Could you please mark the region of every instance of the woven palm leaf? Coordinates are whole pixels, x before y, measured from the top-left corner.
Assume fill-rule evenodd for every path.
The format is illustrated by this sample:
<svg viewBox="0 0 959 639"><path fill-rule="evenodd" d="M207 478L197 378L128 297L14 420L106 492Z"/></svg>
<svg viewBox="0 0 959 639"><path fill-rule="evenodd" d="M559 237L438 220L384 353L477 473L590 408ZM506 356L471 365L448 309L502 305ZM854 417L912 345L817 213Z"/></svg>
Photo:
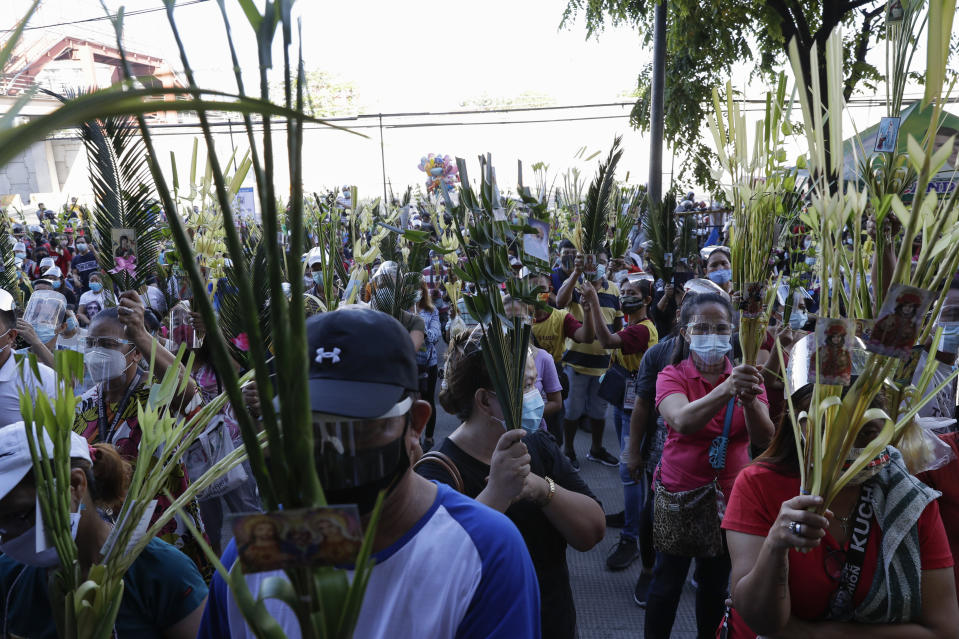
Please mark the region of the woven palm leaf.
<svg viewBox="0 0 959 639"><path fill-rule="evenodd" d="M269 310L269 284L268 280L265 248L258 232L248 236L243 244L243 251L247 266L247 272L252 275L253 292L257 305L257 311L260 324L264 329L263 334L268 351L272 347L271 340L272 331L270 330L271 318ZM243 312L237 292L239 288L239 281L233 267L224 267L225 281L221 285L225 284L228 290L221 290L219 314L219 324L230 346L234 359L241 362L246 362L248 354L232 341L243 332Z"/></svg>

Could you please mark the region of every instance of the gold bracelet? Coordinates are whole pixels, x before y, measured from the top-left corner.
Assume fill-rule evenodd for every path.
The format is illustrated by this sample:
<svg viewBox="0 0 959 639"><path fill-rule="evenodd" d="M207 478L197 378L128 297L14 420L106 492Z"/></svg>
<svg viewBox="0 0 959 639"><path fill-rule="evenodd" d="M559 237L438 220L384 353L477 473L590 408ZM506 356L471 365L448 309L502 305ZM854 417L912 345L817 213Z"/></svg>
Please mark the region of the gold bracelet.
<svg viewBox="0 0 959 639"><path fill-rule="evenodd" d="M544 508L549 505L556 492L556 485L553 479L547 476L544 476L545 481L548 483L549 489L546 497L538 504L540 508Z"/></svg>

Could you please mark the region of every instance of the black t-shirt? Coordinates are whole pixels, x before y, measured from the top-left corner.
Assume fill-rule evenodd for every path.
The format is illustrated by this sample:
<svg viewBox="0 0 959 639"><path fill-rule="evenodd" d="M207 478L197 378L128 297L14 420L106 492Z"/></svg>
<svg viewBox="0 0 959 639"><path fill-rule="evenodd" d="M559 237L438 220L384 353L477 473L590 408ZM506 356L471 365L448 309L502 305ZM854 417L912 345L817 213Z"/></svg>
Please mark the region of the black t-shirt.
<svg viewBox="0 0 959 639"><path fill-rule="evenodd" d="M88 289L89 276L98 269L97 259L91 250L84 254L79 253L72 258L71 263L71 267L76 270L84 290Z"/></svg>
<svg viewBox="0 0 959 639"><path fill-rule="evenodd" d="M512 520L523 536L536 571L540 588L542 637L574 638L576 629L576 614L570 586L566 554L567 542L537 506L529 502L516 502L504 513ZM562 453L554 438L546 430L538 430L523 437L531 458L531 472L540 476L548 476L565 489L596 498ZM453 461L462 475L465 495L475 499L486 486L486 478L490 473L490 466L472 457L447 438L442 443L439 450ZM438 463L418 466L417 472L424 477L452 485L452 480Z"/></svg>

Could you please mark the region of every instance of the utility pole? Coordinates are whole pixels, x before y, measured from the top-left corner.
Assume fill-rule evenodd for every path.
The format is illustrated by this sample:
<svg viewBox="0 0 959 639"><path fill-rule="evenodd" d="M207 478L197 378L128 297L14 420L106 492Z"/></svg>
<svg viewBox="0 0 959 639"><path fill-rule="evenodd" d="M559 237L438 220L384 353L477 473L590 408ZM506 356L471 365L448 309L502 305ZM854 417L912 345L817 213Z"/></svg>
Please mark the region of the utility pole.
<svg viewBox="0 0 959 639"><path fill-rule="evenodd" d="M650 112L650 169L648 187L648 195L651 206L662 206L662 171L664 128L664 102L666 27L666 0L660 0L655 9L653 43L653 59Z"/></svg>

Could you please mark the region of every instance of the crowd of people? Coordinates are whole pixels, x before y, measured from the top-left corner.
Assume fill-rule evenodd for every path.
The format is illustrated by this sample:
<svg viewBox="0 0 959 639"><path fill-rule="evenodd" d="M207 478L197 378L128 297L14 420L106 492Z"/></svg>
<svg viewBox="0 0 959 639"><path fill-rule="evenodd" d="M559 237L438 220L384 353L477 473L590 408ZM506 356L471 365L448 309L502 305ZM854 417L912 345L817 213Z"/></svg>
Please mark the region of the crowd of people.
<svg viewBox="0 0 959 639"><path fill-rule="evenodd" d="M550 269L535 273L516 259L514 275L541 291L535 302L502 293L506 314L532 326L523 392L522 428L509 430L476 326L461 298L450 297L460 256L435 252L407 269L381 258L368 267L369 276L323 286L330 254L352 273L350 246L318 246L290 261L310 295L326 303L331 292L345 301L335 310L307 318L311 407L318 434L348 431L348 437L317 436L317 467L330 503L355 503L366 521L381 490L386 494L373 546L374 564L355 637L577 637L576 609L566 550L587 551L602 541L608 527L622 530L605 561L608 571L643 564L632 597L644 608L647 639L669 638L691 562L695 560L696 622L698 637L955 637L959 632L954 556L959 547L959 458L930 469L908 467L898 450L887 446L838 496L824 517L813 512L822 498L801 494L792 417L811 401L811 384L785 386L783 364L804 356L796 346L815 332L821 298L810 237L797 225L784 248L771 257L776 278L795 282L779 290L756 366L742 363L738 335L740 308L721 214L694 205L681 213L704 215L701 251L676 258L668 273L656 271L640 220L623 255L597 254L594 267L569 239L553 238ZM37 225L9 225L19 290L0 292L0 610L3 636L54 637L46 577L58 556L35 548L36 484L20 409L20 393L56 395L54 352L64 348L84 353L85 376L74 381L79 400L71 444L71 492L81 570L96 562L133 467L140 463L138 412L183 345L196 361L173 405L179 418L189 418L223 390L199 316L179 299L185 288L174 282L151 281L141 292L112 290L96 256L112 247L95 245L89 225L69 206L59 215L40 206ZM240 556L230 517L261 509L253 472L241 472L182 509L131 568L116 624L118 637L253 637L225 580L213 571L199 544L209 543L228 569ZM957 452L956 387L943 388L919 414L934 421L942 444ZM618 469L623 508L602 506L579 472L583 462ZM233 446L242 446L235 410L260 415L255 387L247 386L242 407L228 405L207 427ZM959 323L941 320L945 339L924 358L937 361L942 378L956 365ZM205 466L186 463L171 479L152 516L159 516ZM267 599L265 609L289 638L300 636L298 615L279 599ZM387 291L408 271L418 275L418 287L398 312ZM414 206L404 223L437 235L437 222ZM460 423L446 438L435 440L439 406ZM942 307L944 319L959 311L959 276ZM855 454L878 435L882 421L863 427ZM282 570L246 575L252 593ZM615 428L618 451L604 447L607 421ZM189 318L189 331L175 331L171 311ZM26 352L36 355L38 367L16 366ZM589 446L577 450L579 429L589 433ZM331 450L331 440L352 442L352 448Z"/></svg>

